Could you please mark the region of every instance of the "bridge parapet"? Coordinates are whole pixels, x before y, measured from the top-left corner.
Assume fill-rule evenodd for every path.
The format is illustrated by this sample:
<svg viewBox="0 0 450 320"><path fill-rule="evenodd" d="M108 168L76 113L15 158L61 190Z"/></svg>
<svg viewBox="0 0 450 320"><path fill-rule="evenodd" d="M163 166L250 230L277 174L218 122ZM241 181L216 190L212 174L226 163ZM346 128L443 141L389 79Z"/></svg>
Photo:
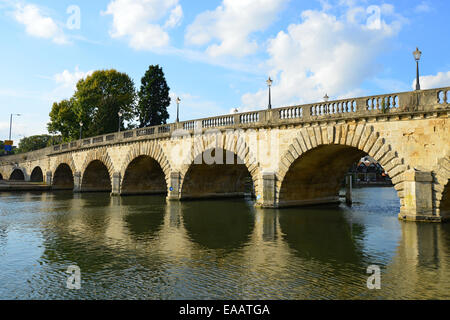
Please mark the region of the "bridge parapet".
<svg viewBox="0 0 450 320"><path fill-rule="evenodd" d="M303 105L290 106L268 110L263 110L232 114L157 126L107 134L62 144L25 154L1 157L0 162L10 162L36 159L42 157L43 154L47 155L70 152L81 149L142 140L168 138L177 130L184 130L191 134L214 128L223 129L231 128L232 129L302 123L312 121L316 122L332 120L383 116L384 115L394 115L411 114L419 112L434 112L448 110L450 102L450 87L380 95L357 98L343 99Z"/></svg>

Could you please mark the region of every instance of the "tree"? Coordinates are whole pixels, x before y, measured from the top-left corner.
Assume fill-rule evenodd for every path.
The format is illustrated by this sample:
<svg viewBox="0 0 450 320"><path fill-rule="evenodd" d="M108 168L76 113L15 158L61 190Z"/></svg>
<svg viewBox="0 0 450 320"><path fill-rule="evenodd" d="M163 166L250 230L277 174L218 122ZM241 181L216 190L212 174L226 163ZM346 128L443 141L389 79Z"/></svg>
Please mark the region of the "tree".
<svg viewBox="0 0 450 320"><path fill-rule="evenodd" d="M50 114L51 121L48 125L49 131L53 133L60 132L64 141L79 139L80 121L83 122L83 136L95 136L115 132L118 130L119 122L119 110L122 114L120 126L124 130L124 121L132 120L134 116L136 95L134 83L128 75L112 69L96 71L85 79L81 79L77 84L76 91L70 100L64 100L58 103L54 103L52 110Z"/></svg>
<svg viewBox="0 0 450 320"><path fill-rule="evenodd" d="M48 129L49 133L61 133L62 139L65 142L76 139L78 138L79 126L79 118L75 105L75 99L71 98L73 99L67 100L63 100L59 103L55 102L50 113L50 119L51 121L48 125Z"/></svg>
<svg viewBox="0 0 450 320"><path fill-rule="evenodd" d="M167 123L169 116L167 108L170 104L171 100L169 96L169 91L170 89L167 84L165 78L162 68L157 65L151 65L141 80L141 87L138 95L139 99L137 107L137 115L139 119L139 128L158 125Z"/></svg>
<svg viewBox="0 0 450 320"><path fill-rule="evenodd" d="M136 96L134 83L128 75L112 69L113 70L105 70L97 71L85 79L80 80L77 85L77 89L74 95L80 120L85 124L83 130L87 136L95 136L115 132L118 130L119 120L118 112L122 112L121 123L120 122L121 129L124 129L124 121L133 120Z"/></svg>
<svg viewBox="0 0 450 320"><path fill-rule="evenodd" d="M53 137L50 135L36 135L34 136L26 137L20 140L18 148L16 153L24 153L42 149L50 145L51 145L52 139Z"/></svg>

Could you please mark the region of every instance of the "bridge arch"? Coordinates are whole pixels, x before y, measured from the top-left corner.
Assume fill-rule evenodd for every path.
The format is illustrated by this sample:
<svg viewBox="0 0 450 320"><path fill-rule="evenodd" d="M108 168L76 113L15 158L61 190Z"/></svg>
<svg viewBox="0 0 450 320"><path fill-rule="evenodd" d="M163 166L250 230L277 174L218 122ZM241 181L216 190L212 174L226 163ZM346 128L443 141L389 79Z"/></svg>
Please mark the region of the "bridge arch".
<svg viewBox="0 0 450 320"><path fill-rule="evenodd" d="M285 206L337 201L340 184L351 164L367 154L381 164L390 177L399 197L401 206L403 205L404 191L403 174L408 168L403 161L387 142L373 127L364 123L359 124L350 124L321 127L310 127L301 129L281 159L277 176L277 200L279 206Z"/></svg>
<svg viewBox="0 0 450 320"><path fill-rule="evenodd" d="M74 188L74 172L71 166L64 162L59 164L56 168L53 173L53 178L52 185L54 189L65 190L73 190Z"/></svg>
<svg viewBox="0 0 450 320"><path fill-rule="evenodd" d="M26 179L26 172L24 168L14 168L10 175L9 180L14 181L25 181Z"/></svg>
<svg viewBox="0 0 450 320"><path fill-rule="evenodd" d="M204 134L195 140L191 151L188 157L185 161L181 174L180 197L182 199L194 197L211 197L220 196L224 193L229 195L247 193L245 189L245 178L249 178L252 185L252 193L259 193L259 169L258 164L246 143L242 137L235 133ZM207 153L216 159L215 151L222 154L222 163L210 165L206 164L202 161L203 155ZM193 187L194 183L198 187L208 188L211 187L211 190L196 190L200 192L193 192ZM223 186L228 184L231 189L221 191L219 184ZM227 164L227 157L231 160L230 154L233 158L233 164ZM204 179L209 179L206 184ZM228 180L224 178L228 176Z"/></svg>
<svg viewBox="0 0 450 320"><path fill-rule="evenodd" d="M80 192L110 192L112 189L112 180L114 172L114 167L111 159L108 153L106 148L102 148L90 151L87 155L83 164L81 172L82 177L81 184Z"/></svg>
<svg viewBox="0 0 450 320"><path fill-rule="evenodd" d="M433 172L433 178L434 176L433 185L433 204L434 210L436 210L443 219L448 220L450 219L450 187L449 183L450 175L450 153L447 156L439 160L436 168Z"/></svg>
<svg viewBox="0 0 450 320"><path fill-rule="evenodd" d="M130 148L126 156L120 171L122 179L121 186L121 195L131 194L167 193L171 168L169 161L160 145L154 141L135 144Z"/></svg>
<svg viewBox="0 0 450 320"><path fill-rule="evenodd" d="M41 168L42 167L36 166L32 171L30 178L30 181L33 182L44 182L44 177L43 172Z"/></svg>
<svg viewBox="0 0 450 320"><path fill-rule="evenodd" d="M163 194L167 193L167 185L166 176L158 162L153 158L147 155L141 155L132 160L125 171L121 185L121 195L142 194Z"/></svg>

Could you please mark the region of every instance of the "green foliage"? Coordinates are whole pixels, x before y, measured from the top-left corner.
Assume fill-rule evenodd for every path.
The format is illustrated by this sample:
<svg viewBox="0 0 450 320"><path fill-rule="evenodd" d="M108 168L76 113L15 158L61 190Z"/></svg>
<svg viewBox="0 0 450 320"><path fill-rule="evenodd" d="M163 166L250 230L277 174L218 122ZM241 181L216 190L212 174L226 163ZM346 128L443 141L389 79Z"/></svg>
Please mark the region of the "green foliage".
<svg viewBox="0 0 450 320"><path fill-rule="evenodd" d="M139 100L137 107L136 114L139 119L139 128L164 124L166 124L169 117L167 109L170 104L171 100L169 96L169 88L165 79L164 73L162 69L159 65L151 65L141 80L141 87L138 94Z"/></svg>
<svg viewBox="0 0 450 320"><path fill-rule="evenodd" d="M128 75L112 69L96 71L85 79L80 80L77 84L76 91L70 100L64 100L58 103L54 103L50 116L51 121L48 125L49 132L54 133L60 132L63 141L68 141L78 139L80 130L80 121L83 122L83 137L101 135L118 131L119 119L118 112L122 111L121 124L120 122L121 129L124 129L124 121L133 120L136 96L134 84Z"/></svg>
<svg viewBox="0 0 450 320"><path fill-rule="evenodd" d="M61 133L62 139L66 142L71 140L76 139L79 131L79 117L77 114L77 110L75 106L75 99L71 98L73 99L67 100L63 100L59 103L55 102L50 113L50 121L51 121L48 125L48 131L51 133Z"/></svg>
<svg viewBox="0 0 450 320"><path fill-rule="evenodd" d="M118 129L119 118L118 113L120 111L124 114L121 118L121 129L124 129L123 120L132 120L134 113L135 100L136 96L134 84L127 74L118 72L115 70L103 70L97 71L85 79L80 80L77 85L77 90L74 95L80 120L85 124L83 130L87 136L93 136L116 132Z"/></svg>
<svg viewBox="0 0 450 320"><path fill-rule="evenodd" d="M38 135L34 136L26 137L20 140L18 148L16 153L24 153L37 150L42 149L50 145L51 145L53 137L50 135Z"/></svg>

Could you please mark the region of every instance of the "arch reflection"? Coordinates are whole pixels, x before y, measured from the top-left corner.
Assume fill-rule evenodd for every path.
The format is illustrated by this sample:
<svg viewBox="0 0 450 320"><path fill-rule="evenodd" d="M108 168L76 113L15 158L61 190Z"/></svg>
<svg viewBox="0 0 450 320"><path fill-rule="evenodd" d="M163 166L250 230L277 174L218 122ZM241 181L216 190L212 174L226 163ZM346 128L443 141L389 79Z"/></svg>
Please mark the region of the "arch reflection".
<svg viewBox="0 0 450 320"><path fill-rule="evenodd" d="M234 201L231 200L227 201L213 201L185 202L182 207L183 213L183 222L188 234L192 241L208 249L220 249L231 250L241 248L248 241L254 227L254 209L250 203L236 200Z"/></svg>
<svg viewBox="0 0 450 320"><path fill-rule="evenodd" d="M299 257L304 258L313 258L325 262L331 261L356 264L360 265L362 261L362 249L358 243L353 238L360 237L364 231L364 226L350 223L345 217L344 211L337 206L330 205L323 207L311 207L300 210L292 209L278 210L279 222L284 239Z"/></svg>
<svg viewBox="0 0 450 320"><path fill-rule="evenodd" d="M124 197L120 200L125 224L128 231L133 238L137 240L141 240L153 238L163 225L165 213L165 208L166 204L164 196L153 196L149 197L141 196L134 196L132 197Z"/></svg>

